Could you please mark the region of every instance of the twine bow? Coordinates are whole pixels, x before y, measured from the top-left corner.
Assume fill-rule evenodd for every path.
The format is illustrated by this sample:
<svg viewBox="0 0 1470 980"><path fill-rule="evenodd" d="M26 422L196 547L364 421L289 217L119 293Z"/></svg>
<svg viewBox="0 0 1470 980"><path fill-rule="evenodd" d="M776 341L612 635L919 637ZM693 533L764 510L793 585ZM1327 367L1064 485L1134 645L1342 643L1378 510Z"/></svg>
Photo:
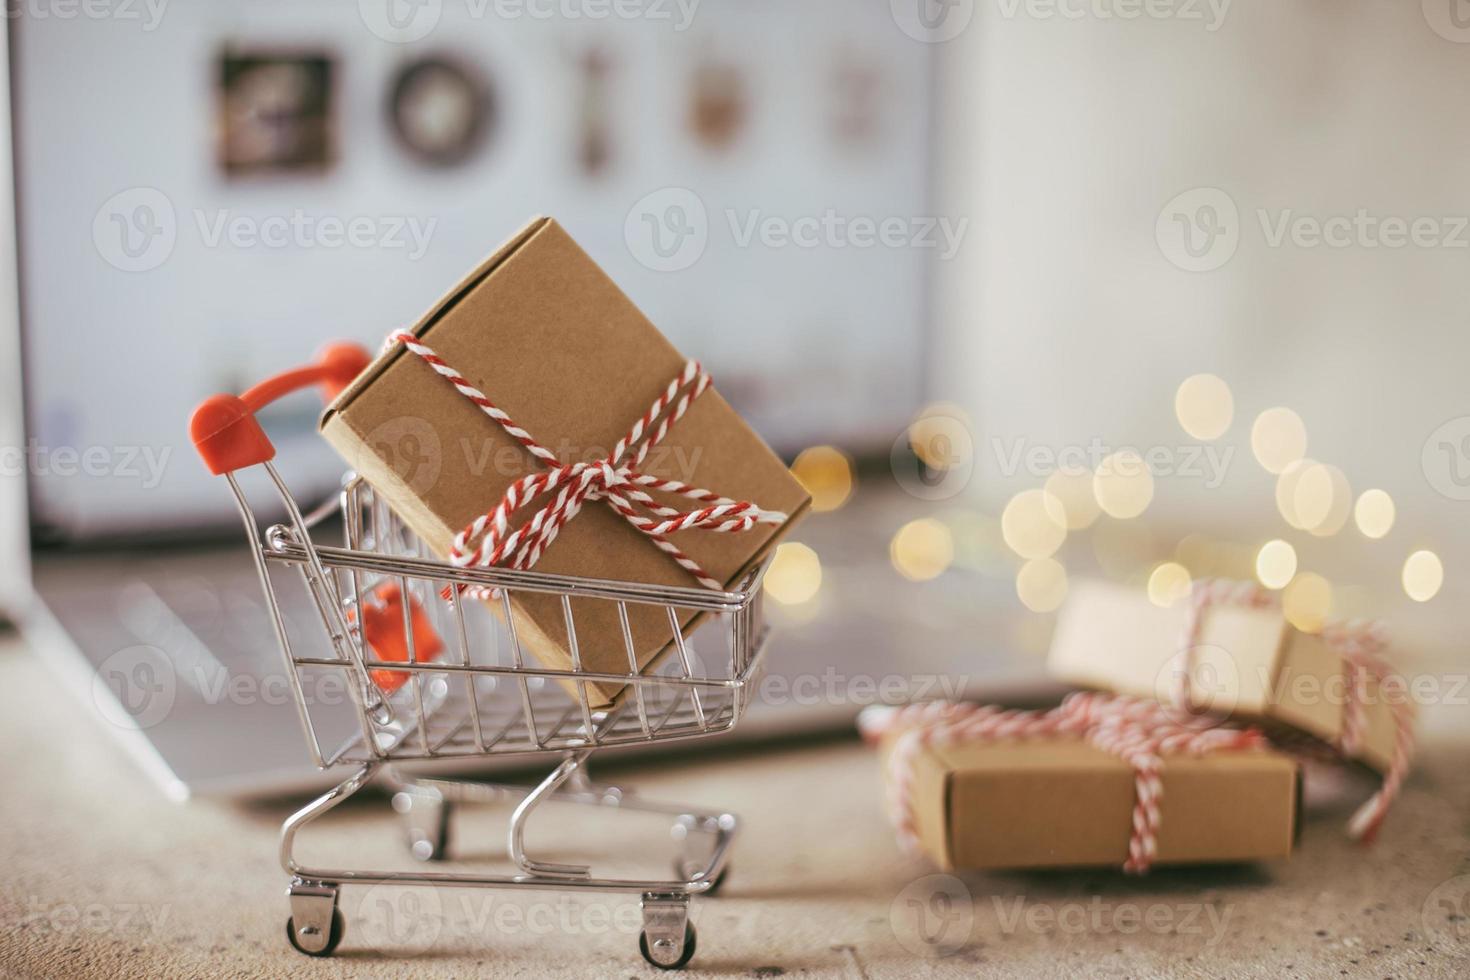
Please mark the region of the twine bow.
<svg viewBox="0 0 1470 980"><path fill-rule="evenodd" d="M698 529L721 533L743 533L758 524L780 525L788 519L786 513L766 510L749 501L738 501L678 480L657 477L637 471L646 457L712 382L700 363L690 360L605 458L590 462L563 463L413 334L401 330L390 335L385 346L400 344L426 362L546 467L512 482L496 506L476 518L453 538L449 558L458 567L507 565L520 570L532 568L566 523L589 501L602 500L706 587L717 591L725 587L666 537L673 532ZM686 512L657 502L648 490L672 494L704 505ZM510 517L545 496L552 495L523 525L511 531Z"/></svg>
<svg viewBox="0 0 1470 980"><path fill-rule="evenodd" d="M1380 697L1383 683L1396 673L1380 655L1388 646L1386 626L1380 621L1355 619L1325 625L1321 633L1329 648L1342 659L1346 675L1341 730L1336 740L1326 747L1337 761L1354 758L1362 754L1371 683L1379 685ZM1189 601L1189 613L1178 653L1183 665L1175 671L1174 706L1181 711L1190 711L1192 706L1194 663L1206 612L1215 605L1274 609L1278 604L1275 596L1253 583L1216 579L1195 582ZM1373 842L1411 767L1415 743L1414 728L1416 711L1403 696L1389 701L1395 726L1393 750L1379 789L1354 814L1347 825L1350 836L1366 843ZM1318 739L1273 733L1273 739L1300 755L1316 758L1323 746Z"/></svg>

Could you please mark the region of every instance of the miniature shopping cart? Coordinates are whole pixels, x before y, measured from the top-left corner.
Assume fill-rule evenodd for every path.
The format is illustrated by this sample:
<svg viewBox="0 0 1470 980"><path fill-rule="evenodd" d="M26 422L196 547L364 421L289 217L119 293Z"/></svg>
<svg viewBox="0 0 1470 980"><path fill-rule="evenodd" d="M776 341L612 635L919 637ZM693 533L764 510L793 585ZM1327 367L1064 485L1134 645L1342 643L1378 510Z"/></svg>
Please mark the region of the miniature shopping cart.
<svg viewBox="0 0 1470 980"><path fill-rule="evenodd" d="M369 357L353 345L332 345L316 364L273 378L239 396L215 395L195 410L190 433L208 468L225 477L237 501L312 760L321 768L352 767L347 779L284 821L279 859L290 878L287 938L299 952L329 956L344 936L344 918L337 904L341 885L439 886L608 891L641 896L640 952L655 967L684 967L696 948L689 899L720 887L738 823L730 814L648 802L616 787L591 783L587 759L598 748L706 737L731 729L742 716L764 649L759 568L731 591L641 585L495 568L463 568L435 559L367 483L349 473L339 497L304 515L271 461L275 453L253 413L291 391L318 384L329 398L357 376ZM405 822L412 856L427 861L446 857L452 808L459 803L515 801L506 847L513 874L419 873L305 866L294 855L297 833L376 779L383 780ZM527 824L539 805L549 800L668 815L677 849L672 878L643 880L594 876L590 867L534 860L524 846ZM559 595L572 663L571 670L546 669L526 662L509 607L516 593ZM613 603L629 659L627 673L582 670L573 601ZM491 756L559 754L557 766L532 789L425 776L423 763L471 764ZM631 603L666 609L674 639L671 654L658 669L638 670L628 615ZM286 521L262 530L242 485L258 481L262 492L279 492ZM307 628L284 614L278 591L304 587L319 616ZM322 718L323 675L347 690L336 718ZM589 696L588 683L621 685L624 693L607 708ZM314 541L340 516L345 540L339 548ZM691 613L704 614L706 626L687 640L678 624ZM697 644L711 633L719 637L718 650ZM466 590L488 601L460 601ZM491 603L501 603L505 616L491 615ZM413 774L396 766L414 762Z"/></svg>

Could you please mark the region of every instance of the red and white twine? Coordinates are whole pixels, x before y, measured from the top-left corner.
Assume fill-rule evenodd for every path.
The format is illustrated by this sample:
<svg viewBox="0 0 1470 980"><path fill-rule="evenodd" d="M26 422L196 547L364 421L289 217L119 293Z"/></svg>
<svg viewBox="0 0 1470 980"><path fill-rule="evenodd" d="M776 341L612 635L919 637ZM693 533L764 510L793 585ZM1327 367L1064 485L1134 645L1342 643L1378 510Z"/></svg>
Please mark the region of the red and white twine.
<svg viewBox="0 0 1470 980"><path fill-rule="evenodd" d="M1379 686L1381 697L1384 682L1395 675L1391 666L1379 656L1387 646L1387 632L1383 622L1355 619L1327 625L1321 632L1326 643L1344 662L1346 672L1341 732L1331 747L1339 758L1356 758L1362 753L1371 683ZM1192 710L1192 683L1197 652L1206 612L1215 605L1276 608L1276 597L1253 583L1216 579L1195 582L1190 598L1189 611L1179 653L1182 662L1174 675L1174 707L1182 712ZM1368 843L1375 837L1410 768L1414 747L1415 710L1406 697L1397 695L1389 700L1395 725L1395 738L1389 766L1378 791L1358 809L1349 822L1349 835ZM1282 746L1310 755L1312 747L1293 740Z"/></svg>
<svg viewBox="0 0 1470 980"><path fill-rule="evenodd" d="M1157 856L1157 837L1161 821L1163 755L1175 754L1202 755L1214 752L1260 749L1268 744L1260 730L1223 727L1219 722L1197 718L1185 719L1154 700L1079 691L1068 696L1059 707L1045 711L1012 710L961 702L929 702L898 708L868 708L858 721L866 738L875 739L889 731L901 732L889 756L888 795L890 814L902 846L914 851L918 842L913 793L914 760L926 746L1072 736L1124 760L1134 771L1135 795L1127 857L1122 868L1133 875L1146 873Z"/></svg>
<svg viewBox="0 0 1470 980"><path fill-rule="evenodd" d="M674 532L697 529L723 533L746 532L757 524L780 525L788 518L783 512L765 510L748 501L737 501L677 480L637 472L648 453L710 385L711 378L698 362L690 360L605 458L591 462L563 463L412 333L397 331L390 335L385 346L400 344L427 363L546 467L513 482L496 505L469 524L453 540L448 558L459 567L505 564L520 570L532 568L566 523L577 515L587 501L603 500L707 588L718 590L725 587L666 537ZM697 510L683 511L658 503L647 490L663 492L703 504ZM515 531L510 530L510 519L516 512L547 494L556 495Z"/></svg>

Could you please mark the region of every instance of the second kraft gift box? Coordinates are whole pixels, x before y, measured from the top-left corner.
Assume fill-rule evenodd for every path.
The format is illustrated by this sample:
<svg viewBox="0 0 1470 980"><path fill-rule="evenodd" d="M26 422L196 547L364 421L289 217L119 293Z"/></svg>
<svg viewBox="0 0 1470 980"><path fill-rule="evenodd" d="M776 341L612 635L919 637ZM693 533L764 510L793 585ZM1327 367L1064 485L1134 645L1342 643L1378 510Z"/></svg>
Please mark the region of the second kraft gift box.
<svg viewBox="0 0 1470 980"><path fill-rule="evenodd" d="M999 742L928 744L914 754L907 777L917 846L943 869L1012 869L1119 866L1127 859L1136 798L1135 775L1129 763L1076 737L1064 736ZM1156 862L1162 865L1264 861L1290 857L1300 821L1300 780L1298 764L1284 754L1265 749L1204 755L1164 754ZM891 755L899 730L885 739L886 752Z"/></svg>
<svg viewBox="0 0 1470 980"><path fill-rule="evenodd" d="M592 462L608 457L633 424L685 369L687 361L553 219L535 219L451 290L410 331L563 463ZM447 556L457 533L497 504L512 484L545 465L421 357L394 343L325 410L320 431L437 554ZM809 497L787 468L711 386L694 399L636 471L689 484L787 516L784 525L758 523L740 534L686 529L667 536L721 585L734 586L763 560L779 537L809 506ZM602 500L591 500L563 526L535 563L535 571L663 586L700 587L694 576ZM548 668L567 669L572 663L560 597L515 592L511 611L521 643ZM580 664L588 671L626 673L630 664L615 603L573 598ZM674 636L664 607L629 603L627 609L638 667L644 669L670 647ZM587 682L590 697L606 705L618 695L621 685ZM690 500L653 493L660 503L687 512ZM534 501L511 522L517 527L545 501ZM691 630L698 616L685 610L681 631Z"/></svg>
<svg viewBox="0 0 1470 980"><path fill-rule="evenodd" d="M1382 773L1393 763L1398 732L1392 701L1405 693L1383 689L1378 677L1365 676L1361 696L1355 692L1344 656L1319 634L1306 633L1292 627L1279 607L1218 604L1205 609L1188 671L1190 708L1220 713L1272 728L1303 732L1330 744L1339 743L1345 724L1345 701L1352 696L1363 698L1363 732L1352 757ZM1185 600L1161 608L1140 591L1105 582L1078 582L1059 618L1048 658L1048 673L1067 684L1168 701L1181 666L1179 658L1190 609Z"/></svg>

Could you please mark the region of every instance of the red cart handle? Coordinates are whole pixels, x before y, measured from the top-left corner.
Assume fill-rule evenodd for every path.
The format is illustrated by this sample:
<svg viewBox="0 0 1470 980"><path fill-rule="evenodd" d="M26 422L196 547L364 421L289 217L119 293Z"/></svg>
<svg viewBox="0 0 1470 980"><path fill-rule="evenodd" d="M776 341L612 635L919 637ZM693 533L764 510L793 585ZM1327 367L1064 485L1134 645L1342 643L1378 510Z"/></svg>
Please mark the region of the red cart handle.
<svg viewBox="0 0 1470 980"><path fill-rule="evenodd" d="M256 411L290 393L312 385L320 386L324 400L329 401L356 378L372 360L369 353L363 346L349 342L336 342L324 347L314 364L270 377L239 395L217 394L204 400L192 414L189 426L191 439L205 464L213 474L220 475L269 461L275 457L275 449L254 416Z"/></svg>

